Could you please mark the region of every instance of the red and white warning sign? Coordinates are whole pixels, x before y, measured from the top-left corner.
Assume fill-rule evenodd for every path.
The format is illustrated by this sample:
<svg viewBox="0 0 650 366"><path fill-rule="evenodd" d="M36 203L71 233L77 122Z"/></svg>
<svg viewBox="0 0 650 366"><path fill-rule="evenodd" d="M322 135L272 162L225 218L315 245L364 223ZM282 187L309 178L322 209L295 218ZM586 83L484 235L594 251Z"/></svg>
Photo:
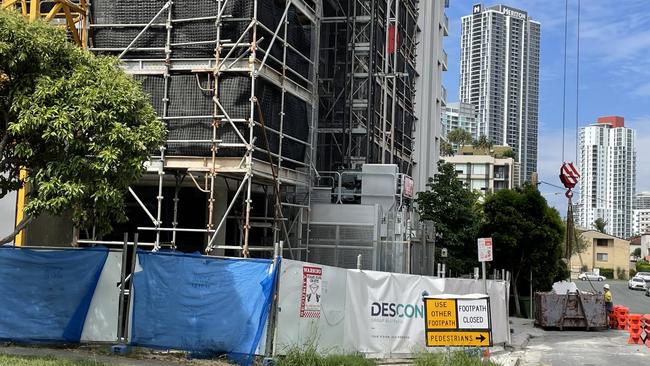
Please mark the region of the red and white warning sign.
<svg viewBox="0 0 650 366"><path fill-rule="evenodd" d="M303 279L300 310L300 318L320 318L322 289L322 268L310 266L303 266Z"/></svg>
<svg viewBox="0 0 650 366"><path fill-rule="evenodd" d="M570 162L564 162L560 170L560 179L563 184L567 189L571 189L575 187L579 180L580 175L576 167Z"/></svg>
<svg viewBox="0 0 650 366"><path fill-rule="evenodd" d="M477 240L478 246L478 256L479 262L493 261L493 253L492 238L480 238Z"/></svg>

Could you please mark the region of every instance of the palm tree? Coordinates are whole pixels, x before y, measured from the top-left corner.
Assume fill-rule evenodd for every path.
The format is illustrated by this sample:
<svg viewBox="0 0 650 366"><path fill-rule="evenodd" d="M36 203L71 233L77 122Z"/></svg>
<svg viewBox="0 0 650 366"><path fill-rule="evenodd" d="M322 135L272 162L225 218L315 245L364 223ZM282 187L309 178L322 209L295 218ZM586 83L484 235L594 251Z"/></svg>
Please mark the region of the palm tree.
<svg viewBox="0 0 650 366"><path fill-rule="evenodd" d="M607 225L607 221L601 218L598 218L594 221L593 226L597 231L602 233L606 233L606 231L605 229Z"/></svg>
<svg viewBox="0 0 650 366"><path fill-rule="evenodd" d="M462 149L463 146L471 143L473 139L471 133L463 129L457 128L447 133L447 141L454 145L460 149Z"/></svg>

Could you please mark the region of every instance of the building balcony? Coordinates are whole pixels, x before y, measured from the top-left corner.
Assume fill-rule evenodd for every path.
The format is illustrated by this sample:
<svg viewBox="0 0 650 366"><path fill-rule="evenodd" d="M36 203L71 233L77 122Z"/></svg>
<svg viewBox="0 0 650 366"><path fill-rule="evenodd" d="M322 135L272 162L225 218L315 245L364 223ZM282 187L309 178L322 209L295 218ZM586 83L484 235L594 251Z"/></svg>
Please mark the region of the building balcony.
<svg viewBox="0 0 650 366"><path fill-rule="evenodd" d="M448 56L445 50L443 48L442 52L441 59L440 61L442 65L442 71L447 71L448 69Z"/></svg>
<svg viewBox="0 0 650 366"><path fill-rule="evenodd" d="M446 106L447 98L447 91L445 87L443 86L441 86L441 93L440 97L441 103L443 106Z"/></svg>
<svg viewBox="0 0 650 366"><path fill-rule="evenodd" d="M447 15L443 13L443 18L441 23L443 32L443 36L448 36L449 32L449 19Z"/></svg>

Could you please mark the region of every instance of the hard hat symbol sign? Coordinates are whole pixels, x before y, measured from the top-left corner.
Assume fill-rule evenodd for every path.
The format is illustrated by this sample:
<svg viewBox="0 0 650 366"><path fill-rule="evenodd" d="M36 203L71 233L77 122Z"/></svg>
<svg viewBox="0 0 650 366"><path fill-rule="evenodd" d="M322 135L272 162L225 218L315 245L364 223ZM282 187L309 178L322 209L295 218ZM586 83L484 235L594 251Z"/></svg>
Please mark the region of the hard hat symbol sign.
<svg viewBox="0 0 650 366"><path fill-rule="evenodd" d="M564 162L560 170L560 176L559 174L560 179L563 184L567 189L573 189L578 182L580 175L577 169L573 164L569 162Z"/></svg>

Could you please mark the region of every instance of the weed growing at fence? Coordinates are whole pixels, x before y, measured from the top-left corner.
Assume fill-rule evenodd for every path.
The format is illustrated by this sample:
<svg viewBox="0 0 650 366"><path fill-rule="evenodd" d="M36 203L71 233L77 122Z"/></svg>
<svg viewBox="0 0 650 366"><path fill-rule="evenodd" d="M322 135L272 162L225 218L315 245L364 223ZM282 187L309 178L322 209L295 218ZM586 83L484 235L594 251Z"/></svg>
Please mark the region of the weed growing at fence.
<svg viewBox="0 0 650 366"><path fill-rule="evenodd" d="M444 352L432 353L424 352L415 354L413 366L499 366L495 363L490 361L483 361L480 356L462 351L455 351L453 352Z"/></svg>
<svg viewBox="0 0 650 366"><path fill-rule="evenodd" d="M373 360L367 359L362 355L357 354L339 355L334 355L322 356L316 351L316 347L312 345L309 345L303 348L293 348L288 351L286 356L278 360L277 366L375 366L376 364Z"/></svg>
<svg viewBox="0 0 650 366"><path fill-rule="evenodd" d="M77 360L71 360L59 359L51 357L16 356L2 355L0 353L0 366L105 366L105 364L91 361Z"/></svg>

